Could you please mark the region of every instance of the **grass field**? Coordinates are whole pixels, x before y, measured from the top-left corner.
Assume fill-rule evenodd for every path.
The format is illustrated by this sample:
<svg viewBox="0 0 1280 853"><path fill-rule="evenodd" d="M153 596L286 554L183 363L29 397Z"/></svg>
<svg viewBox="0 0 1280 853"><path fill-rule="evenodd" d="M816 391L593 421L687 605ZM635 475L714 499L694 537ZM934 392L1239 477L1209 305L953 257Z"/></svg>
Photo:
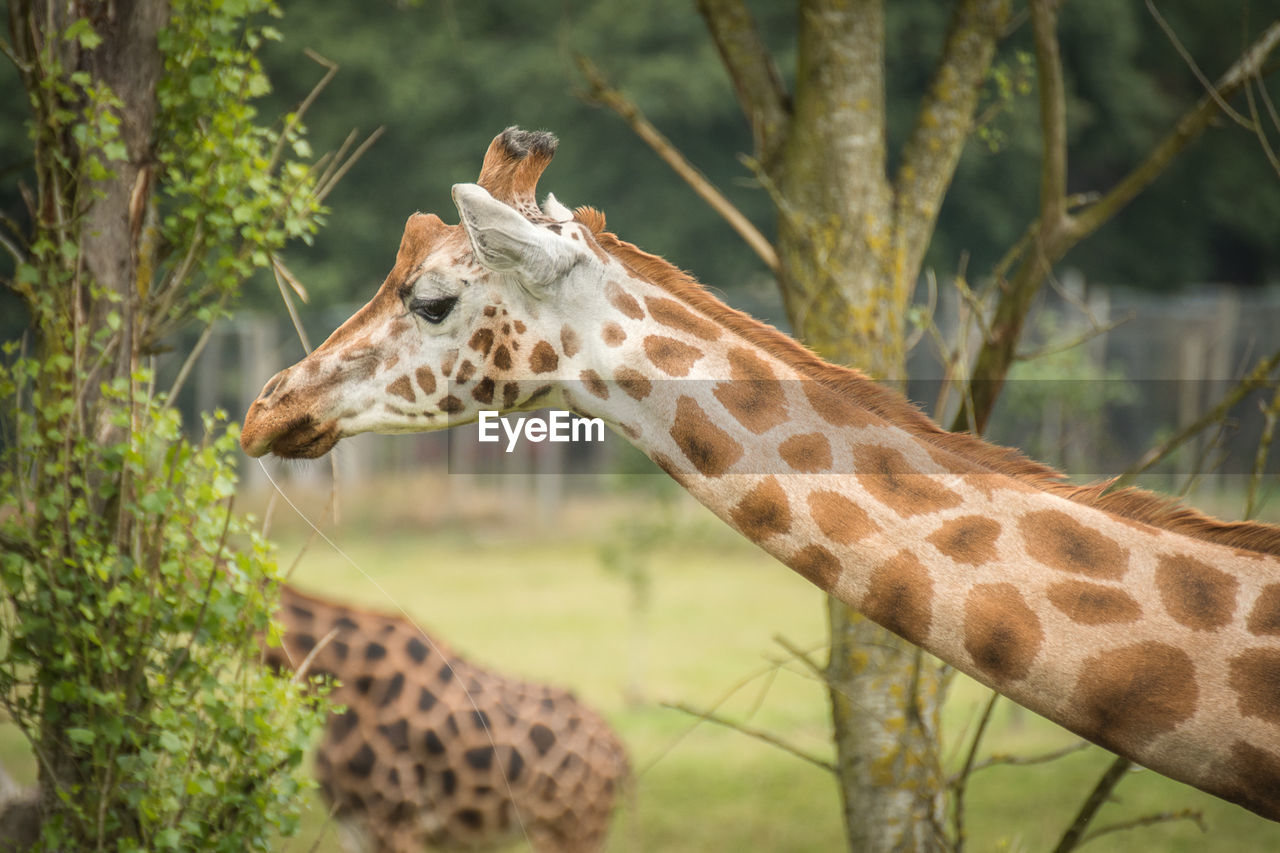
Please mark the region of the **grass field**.
<svg viewBox="0 0 1280 853"><path fill-rule="evenodd" d="M324 524L346 556L317 540L305 546L308 531L289 507L273 506L271 525L283 566L303 552L292 581L310 591L386 610L401 605L421 624L468 657L505 673L567 685L611 719L630 749L637 775L634 801L618 811L610 851L831 851L844 848L835 785L825 771L768 744L662 705L674 702L707 709L782 738L805 752L829 760L826 694L820 682L777 643L776 636L823 659L824 619L820 594L681 495L674 504L678 525L646 555L652 575L652 601L641 629L633 619L627 584L601 567L601 546L653 513L650 500L619 497L570 498L555 512L527 513L534 501L512 499L512 493L479 491L448 478L378 485L377 490L345 492L340 525ZM967 795L967 850L1050 851L1111 756L1092 747L1049 765L992 768L976 775ZM1087 846L1089 851L1243 851L1280 849L1280 826L1144 770L1126 779L1096 825L1185 809L1202 810L1207 834L1187 820L1105 836ZM1005 701L998 706L982 753L1036 754L1070 744L1073 736ZM959 765L965 738L988 694L972 682L957 677L945 713L948 761ZM302 836L281 843L289 852L341 850L317 799ZM29 779L16 731L0 728L0 760ZM324 495L296 484L286 488L310 517L320 520ZM641 685L644 702L632 704L625 697L631 684Z"/></svg>

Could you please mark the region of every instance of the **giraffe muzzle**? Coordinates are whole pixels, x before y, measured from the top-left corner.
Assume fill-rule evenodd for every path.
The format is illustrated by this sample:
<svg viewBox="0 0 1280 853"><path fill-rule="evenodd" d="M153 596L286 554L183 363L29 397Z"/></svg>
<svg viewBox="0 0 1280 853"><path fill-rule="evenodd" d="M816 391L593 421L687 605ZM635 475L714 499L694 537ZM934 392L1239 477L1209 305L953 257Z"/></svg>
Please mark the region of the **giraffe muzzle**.
<svg viewBox="0 0 1280 853"><path fill-rule="evenodd" d="M251 457L260 457L269 453L288 458L313 458L324 455L336 444L339 438L335 424L322 422L299 404L298 396L286 389L291 369L285 369L278 373L265 384L260 394L246 413L240 437L240 444L245 453Z"/></svg>

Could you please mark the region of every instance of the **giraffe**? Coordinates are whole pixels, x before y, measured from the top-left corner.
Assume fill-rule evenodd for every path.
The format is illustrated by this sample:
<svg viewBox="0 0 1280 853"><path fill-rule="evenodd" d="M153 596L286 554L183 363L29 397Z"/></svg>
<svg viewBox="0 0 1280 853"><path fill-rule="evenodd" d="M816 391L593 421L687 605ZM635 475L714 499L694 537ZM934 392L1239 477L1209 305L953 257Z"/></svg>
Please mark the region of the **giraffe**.
<svg viewBox="0 0 1280 853"><path fill-rule="evenodd" d="M568 209L550 194L539 208L534 191L558 144L553 135L510 128L492 141L477 183L452 186L460 225L419 213L408 218L393 269L373 298L308 357L270 379L246 415L240 442L250 456L316 457L355 432L421 432L476 420L481 410L518 411L553 405L605 420L732 527L823 590L1011 699L1109 750L1274 820L1280 820L1280 527L1217 520L1139 490L1070 485L1054 470L976 437L945 432L899 394L850 369L827 364L791 338L723 304L685 273L607 232L603 215L589 208Z"/></svg>
<svg viewBox="0 0 1280 853"><path fill-rule="evenodd" d="M605 720L564 689L507 678L469 663L403 617L358 609L311 595L286 584L276 616L284 629L281 646L265 646L265 661L274 667L295 670L311 657L305 671L339 679L329 698L346 709L330 716L314 761L322 792L343 827L351 848L379 853L419 853L427 848L483 849L525 838L537 853L575 853L602 849L619 787L627 782L628 760L624 746Z"/></svg>

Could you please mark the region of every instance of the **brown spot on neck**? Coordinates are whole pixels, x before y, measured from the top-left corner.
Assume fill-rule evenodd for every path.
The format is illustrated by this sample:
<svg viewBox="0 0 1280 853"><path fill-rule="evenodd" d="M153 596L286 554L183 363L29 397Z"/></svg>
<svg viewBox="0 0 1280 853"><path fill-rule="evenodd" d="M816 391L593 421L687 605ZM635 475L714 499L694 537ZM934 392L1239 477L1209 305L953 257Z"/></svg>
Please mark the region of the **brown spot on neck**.
<svg viewBox="0 0 1280 853"><path fill-rule="evenodd" d="M1258 648L1248 650L1232 659L1229 664L1229 686L1236 692L1238 708L1242 715L1261 719L1273 724L1280 724L1280 650Z"/></svg>
<svg viewBox="0 0 1280 853"><path fill-rule="evenodd" d="M708 319L694 314L678 302L671 299L650 296L645 298L645 303L653 319L663 325L689 334L707 341L714 341L721 337L721 329Z"/></svg>
<svg viewBox="0 0 1280 853"><path fill-rule="evenodd" d="M625 341L627 337L626 333L619 324L612 322L608 322L602 327L601 336L605 344L611 347L618 347Z"/></svg>
<svg viewBox="0 0 1280 853"><path fill-rule="evenodd" d="M769 537L787 532L791 526L791 513L787 496L775 477L769 476L762 480L738 502L730 514L731 521L747 537L754 542L761 542Z"/></svg>
<svg viewBox="0 0 1280 853"><path fill-rule="evenodd" d="M793 470L803 473L817 473L829 470L833 464L830 444L825 435L818 433L792 435L779 445L779 453L782 458Z"/></svg>
<svg viewBox="0 0 1280 853"><path fill-rule="evenodd" d="M1171 731L1194 715L1199 699L1195 667L1189 655L1181 649L1160 642L1148 641L1102 652L1087 659L1082 666L1075 689L1074 708L1078 716L1072 729L1113 751L1132 755L1159 734Z"/></svg>
<svg viewBox="0 0 1280 853"><path fill-rule="evenodd" d="M511 369L513 364L511 353L506 344L499 344L494 351L493 361L494 367L500 370L507 371Z"/></svg>
<svg viewBox="0 0 1280 853"><path fill-rule="evenodd" d="M851 544L876 532L879 528L861 507L839 492L827 490L816 490L809 493L807 500L814 521L823 535L833 542L844 545Z"/></svg>
<svg viewBox="0 0 1280 853"><path fill-rule="evenodd" d="M689 484L688 478L684 474L676 463L669 457L659 452L655 452L652 456L653 462L677 483L684 488L688 488Z"/></svg>
<svg viewBox="0 0 1280 853"><path fill-rule="evenodd" d="M614 374L614 380L624 392L637 401L642 400L650 394L652 387L650 380L643 373L628 367L619 367Z"/></svg>
<svg viewBox="0 0 1280 853"><path fill-rule="evenodd" d="M1101 579L1119 579L1127 572L1129 551L1101 533L1085 526L1072 517L1058 510L1043 510L1026 514L1019 521L1019 529L1023 535L1028 553L1036 560L1055 570L1080 574Z"/></svg>
<svg viewBox="0 0 1280 853"><path fill-rule="evenodd" d="M610 394L608 386L595 371L589 369L581 371L580 378L588 392L600 399L607 400Z"/></svg>
<svg viewBox="0 0 1280 853"><path fill-rule="evenodd" d="M581 348L580 340L576 332L569 325L563 325L560 333L561 347L563 352L566 357L571 358L577 354Z"/></svg>
<svg viewBox="0 0 1280 853"><path fill-rule="evenodd" d="M644 340L644 349L647 356L652 363L669 376L678 377L687 376L693 364L701 358L703 354L700 350L669 337L656 335L649 335Z"/></svg>
<svg viewBox="0 0 1280 853"><path fill-rule="evenodd" d="M858 608L865 616L916 645L922 645L928 636L932 621L932 604L934 593L934 585L929 573L914 554L904 550L877 566L871 573L867 592Z"/></svg>
<svg viewBox="0 0 1280 853"><path fill-rule="evenodd" d="M815 412L822 418L833 425L844 427L860 427L875 423L875 419L864 409L857 404L851 397L842 395L832 388L818 381L804 380L801 385L807 399Z"/></svg>
<svg viewBox="0 0 1280 853"><path fill-rule="evenodd" d="M759 435L787 420L787 408L781 386L766 362L746 347L733 347L727 354L730 371L729 381L716 384L713 393L730 414L752 433Z"/></svg>
<svg viewBox="0 0 1280 853"><path fill-rule="evenodd" d="M1236 741L1232 746L1227 782L1221 796L1273 821L1280 821L1280 754L1257 747L1244 741Z"/></svg>
<svg viewBox="0 0 1280 853"><path fill-rule="evenodd" d="M1256 635L1280 635L1280 583L1274 583L1263 587L1256 600L1248 618L1247 627L1250 632Z"/></svg>
<svg viewBox="0 0 1280 853"><path fill-rule="evenodd" d="M1073 621L1087 625L1096 625L1136 621L1142 614L1141 605L1130 595L1121 589L1091 582L1071 580L1052 585L1048 590L1048 598L1053 605Z"/></svg>
<svg viewBox="0 0 1280 853"><path fill-rule="evenodd" d="M820 545L812 544L800 550L787 561L789 566L824 591L829 592L834 589L842 570L841 562L833 553Z"/></svg>
<svg viewBox="0 0 1280 853"><path fill-rule="evenodd" d="M997 683L1005 683L1025 678L1043 643L1044 635L1039 619L1013 583L980 584L973 588L966 598L964 612L964 646L971 656L975 667Z"/></svg>
<svg viewBox="0 0 1280 853"><path fill-rule="evenodd" d="M1234 577L1194 559L1179 555L1172 556L1160 554L1158 560L1155 577L1166 611L1178 622L1195 630L1213 630L1228 624L1234 615L1239 581Z"/></svg>
<svg viewBox="0 0 1280 853"><path fill-rule="evenodd" d="M672 439L698 471L707 477L719 477L743 456L744 450L728 433L718 427L693 398L682 395L677 400L675 420L670 432Z"/></svg>
<svg viewBox="0 0 1280 853"><path fill-rule="evenodd" d="M1001 525L992 519L982 516L971 515L956 518L946 522L926 539L940 551L957 562L972 565L981 565L995 558L997 552L995 545L1001 530Z"/></svg>
<svg viewBox="0 0 1280 853"><path fill-rule="evenodd" d="M961 497L943 485L937 476L922 473L910 465L901 452L888 447L869 444L855 444L852 448L856 476L859 482L872 496L902 517L930 513L960 505Z"/></svg>
<svg viewBox="0 0 1280 853"><path fill-rule="evenodd" d="M617 281L610 280L605 285L606 295L610 303L619 311L631 319L640 320L644 318L645 314L637 300L625 291Z"/></svg>

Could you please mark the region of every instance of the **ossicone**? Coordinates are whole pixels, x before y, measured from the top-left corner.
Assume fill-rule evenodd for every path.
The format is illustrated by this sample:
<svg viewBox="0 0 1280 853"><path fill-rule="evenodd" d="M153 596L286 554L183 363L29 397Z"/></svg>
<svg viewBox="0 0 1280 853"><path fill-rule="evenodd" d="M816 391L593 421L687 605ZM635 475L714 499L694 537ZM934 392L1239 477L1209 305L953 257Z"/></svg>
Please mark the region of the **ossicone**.
<svg viewBox="0 0 1280 853"><path fill-rule="evenodd" d="M495 198L508 204L530 217L539 217L542 213L536 202L537 182L554 155L559 141L554 134L544 131L527 131L514 126L508 128L493 139L486 153L477 183Z"/></svg>

